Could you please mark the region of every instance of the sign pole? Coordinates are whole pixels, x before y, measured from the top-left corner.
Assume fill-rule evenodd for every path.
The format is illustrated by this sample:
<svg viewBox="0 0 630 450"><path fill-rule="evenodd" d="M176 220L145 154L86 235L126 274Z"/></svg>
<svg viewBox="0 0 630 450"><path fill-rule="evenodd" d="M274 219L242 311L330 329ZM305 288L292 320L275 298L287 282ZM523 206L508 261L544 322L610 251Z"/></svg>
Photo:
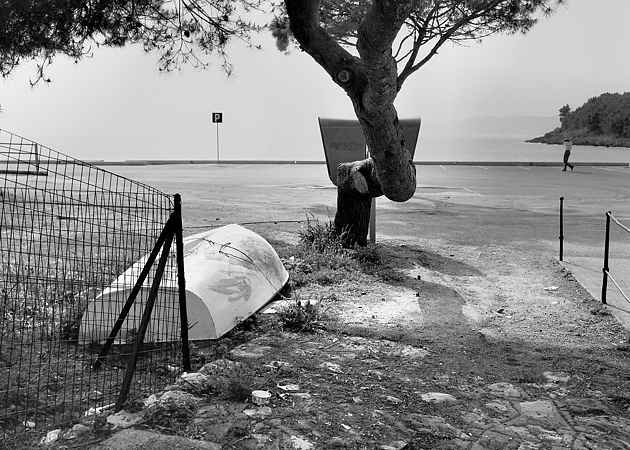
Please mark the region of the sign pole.
<svg viewBox="0 0 630 450"><path fill-rule="evenodd" d="M369 238L371 243L374 244L376 243L376 199L372 197L371 202L370 214L369 227ZM370 157L369 149L366 144L366 158Z"/></svg>
<svg viewBox="0 0 630 450"><path fill-rule="evenodd" d="M370 223L369 227L370 233L370 242L374 244L375 242L376 244L376 199L372 198L371 202L370 219Z"/></svg>
<svg viewBox="0 0 630 450"><path fill-rule="evenodd" d="M220 160L220 155L219 134L219 124L222 123L223 119L223 113L221 112L213 112L212 115L212 122L217 124L216 125L216 162L218 163Z"/></svg>
<svg viewBox="0 0 630 450"><path fill-rule="evenodd" d="M216 159L218 163L220 159L219 146L219 122L217 122L216 125L216 149L217 155Z"/></svg>

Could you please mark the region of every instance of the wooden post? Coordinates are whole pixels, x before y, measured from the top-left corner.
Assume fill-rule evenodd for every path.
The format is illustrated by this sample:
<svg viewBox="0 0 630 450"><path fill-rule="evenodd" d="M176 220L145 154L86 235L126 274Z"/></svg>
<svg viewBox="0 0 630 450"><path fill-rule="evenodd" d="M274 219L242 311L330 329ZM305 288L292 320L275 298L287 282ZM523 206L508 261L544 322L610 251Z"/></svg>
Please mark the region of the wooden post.
<svg viewBox="0 0 630 450"><path fill-rule="evenodd" d="M377 243L376 242L376 198L372 198L371 202L370 215L369 232L370 238L370 242L373 244Z"/></svg>

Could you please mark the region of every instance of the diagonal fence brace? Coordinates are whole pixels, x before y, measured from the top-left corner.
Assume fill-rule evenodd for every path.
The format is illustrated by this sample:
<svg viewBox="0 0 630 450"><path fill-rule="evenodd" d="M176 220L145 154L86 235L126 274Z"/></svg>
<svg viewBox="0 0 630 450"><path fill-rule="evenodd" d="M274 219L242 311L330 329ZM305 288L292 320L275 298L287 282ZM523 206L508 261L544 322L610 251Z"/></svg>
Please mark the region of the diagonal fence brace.
<svg viewBox="0 0 630 450"><path fill-rule="evenodd" d="M136 337L121 389L115 408L116 412L122 409L127 399L137 363L138 355L142 350L144 339L158 293L166 264L170 252L170 248L176 231L170 226L165 240L156 271L150 290L145 308Z"/></svg>
<svg viewBox="0 0 630 450"><path fill-rule="evenodd" d="M161 248L169 235L172 240L172 234L174 233L175 219L173 215L171 215L158 238L124 306L121 311L117 320L104 345L92 366L92 370L98 370L113 345L114 341L124 322L154 263Z"/></svg>

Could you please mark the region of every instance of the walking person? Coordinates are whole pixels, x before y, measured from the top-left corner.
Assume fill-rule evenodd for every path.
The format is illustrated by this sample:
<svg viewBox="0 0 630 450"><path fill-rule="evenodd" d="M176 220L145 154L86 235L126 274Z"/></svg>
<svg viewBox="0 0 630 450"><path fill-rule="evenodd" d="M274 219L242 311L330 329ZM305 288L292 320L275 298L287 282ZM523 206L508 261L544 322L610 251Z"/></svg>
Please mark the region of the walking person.
<svg viewBox="0 0 630 450"><path fill-rule="evenodd" d="M565 149L563 157L564 168L561 170L566 172L567 166L570 167L571 171L573 171L574 167L574 165L569 163L568 161L570 156L572 147L572 143L571 139L568 139L568 138L563 141Z"/></svg>

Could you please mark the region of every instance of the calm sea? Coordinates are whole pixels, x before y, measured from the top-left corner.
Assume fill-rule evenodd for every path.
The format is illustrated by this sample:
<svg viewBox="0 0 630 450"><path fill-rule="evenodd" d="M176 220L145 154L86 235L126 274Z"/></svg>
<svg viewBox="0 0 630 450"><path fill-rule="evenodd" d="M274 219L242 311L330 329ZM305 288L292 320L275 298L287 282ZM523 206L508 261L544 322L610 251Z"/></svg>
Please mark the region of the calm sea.
<svg viewBox="0 0 630 450"><path fill-rule="evenodd" d="M564 148L560 145L525 143L525 137L498 136L488 135L486 136L461 136L429 137L421 138L417 146L415 160L420 161L562 161ZM571 155L571 160L587 162L630 162L630 148L612 148L588 146L574 146Z"/></svg>

